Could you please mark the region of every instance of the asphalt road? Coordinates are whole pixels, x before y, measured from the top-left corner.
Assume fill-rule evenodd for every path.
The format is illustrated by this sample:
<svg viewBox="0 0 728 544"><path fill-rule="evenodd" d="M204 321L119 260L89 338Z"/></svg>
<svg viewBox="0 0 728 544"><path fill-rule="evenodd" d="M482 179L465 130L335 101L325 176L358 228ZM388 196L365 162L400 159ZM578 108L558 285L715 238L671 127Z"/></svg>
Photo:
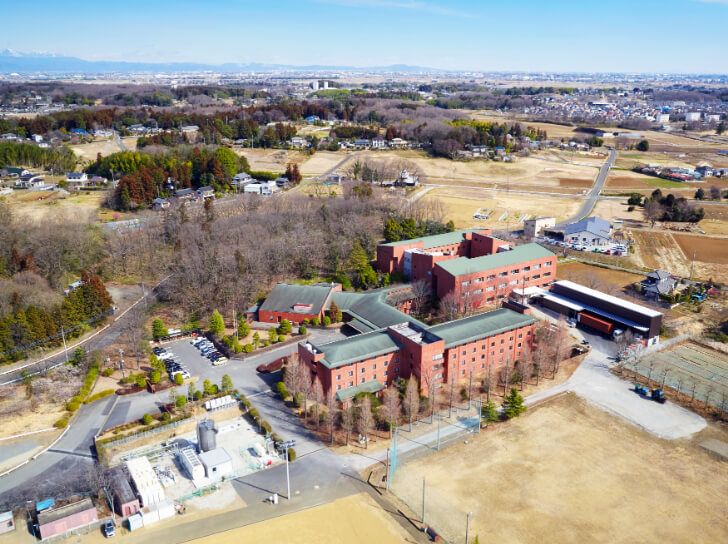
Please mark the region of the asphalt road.
<svg viewBox="0 0 728 544"><path fill-rule="evenodd" d="M588 193L583 204L576 214L572 217L556 224L556 226L564 226L587 217L591 212L597 202L600 193L608 176L609 172L615 161L617 152L611 148L608 158L602 166L597 176L594 184Z"/></svg>

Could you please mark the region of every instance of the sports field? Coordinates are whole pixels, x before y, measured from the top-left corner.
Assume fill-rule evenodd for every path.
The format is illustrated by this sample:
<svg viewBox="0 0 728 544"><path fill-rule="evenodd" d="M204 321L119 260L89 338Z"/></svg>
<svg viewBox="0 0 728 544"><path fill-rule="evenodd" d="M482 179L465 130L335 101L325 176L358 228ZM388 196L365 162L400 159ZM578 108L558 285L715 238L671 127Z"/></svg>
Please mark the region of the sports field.
<svg viewBox="0 0 728 544"><path fill-rule="evenodd" d="M567 395L543 405L510 422L469 438L467 443L461 443L407 465L412 498L421 496L422 478L426 480L426 496L432 497L426 521L463 541L467 511L473 513L470 523L470 537L478 536L480 542L565 543L599 542L622 543L647 542L715 543L728 541L728 521L725 499L728 494L728 474L724 462L714 459L697 447L691 439L668 441L657 438L573 395Z"/></svg>

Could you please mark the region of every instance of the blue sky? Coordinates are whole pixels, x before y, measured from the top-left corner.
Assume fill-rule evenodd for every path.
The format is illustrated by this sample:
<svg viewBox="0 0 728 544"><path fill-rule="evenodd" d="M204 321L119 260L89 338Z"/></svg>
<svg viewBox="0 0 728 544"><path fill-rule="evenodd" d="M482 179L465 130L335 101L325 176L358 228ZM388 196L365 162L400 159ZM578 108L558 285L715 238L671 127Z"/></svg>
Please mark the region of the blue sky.
<svg viewBox="0 0 728 544"><path fill-rule="evenodd" d="M728 60L725 30L728 25L728 0L472 0L468 1L408 0L185 0L63 1L35 0L31 2L5 2L1 12L5 31L0 36L0 49L53 52L92 60L228 62L373 66L399 63L440 68L511 71L658 72L728 73Z"/></svg>

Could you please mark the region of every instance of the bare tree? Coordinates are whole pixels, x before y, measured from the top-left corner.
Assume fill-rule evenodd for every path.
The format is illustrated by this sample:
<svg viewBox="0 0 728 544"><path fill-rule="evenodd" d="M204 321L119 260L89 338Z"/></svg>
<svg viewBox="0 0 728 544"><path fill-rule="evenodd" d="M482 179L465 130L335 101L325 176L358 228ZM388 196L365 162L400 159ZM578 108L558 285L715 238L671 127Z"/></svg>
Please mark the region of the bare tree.
<svg viewBox="0 0 728 544"><path fill-rule="evenodd" d="M516 363L516 371L518 375L520 383L520 390L523 390L524 383L530 376L532 372L532 364L529 357L522 356Z"/></svg>
<svg viewBox="0 0 728 544"><path fill-rule="evenodd" d="M491 389L493 385L494 381L494 367L492 361L488 363L485 381L486 397L487 402L490 402Z"/></svg>
<svg viewBox="0 0 728 544"><path fill-rule="evenodd" d="M451 368L448 374L448 397L449 407L448 418L452 417L452 410L454 402L455 393L457 385L456 374L457 370Z"/></svg>
<svg viewBox="0 0 728 544"><path fill-rule="evenodd" d="M455 291L450 291L440 299L440 309L443 316L448 322L458 318L460 315L460 301L458 296Z"/></svg>
<svg viewBox="0 0 728 544"><path fill-rule="evenodd" d="M416 378L412 376L407 383L404 400L404 410L409 422L409 428L411 432L413 418L417 416L419 412L419 402L420 404L418 386Z"/></svg>
<svg viewBox="0 0 728 544"><path fill-rule="evenodd" d="M296 353L288 357L288 361L285 369L284 380L284 384L295 400L302 389L304 376L302 370L303 363L301 363Z"/></svg>
<svg viewBox="0 0 728 544"><path fill-rule="evenodd" d="M392 429L397 423L401 413L402 408L399 396L399 391L393 387L388 387L383 394L383 402L379 409L378 414L389 424L390 440L392 437Z"/></svg>
<svg viewBox="0 0 728 544"><path fill-rule="evenodd" d="M359 410L357 425L358 432L364 437L365 445L366 450L368 447L368 436L373 424L373 415L371 409L371 400L368 395L364 395L360 401L358 406Z"/></svg>
<svg viewBox="0 0 728 544"><path fill-rule="evenodd" d="M543 372L543 368L547 357L547 351L543 345L542 347L543 342L539 342L536 349L534 350L532 355L536 378L536 385L538 385Z"/></svg>
<svg viewBox="0 0 728 544"><path fill-rule="evenodd" d="M418 280L411 284L410 288L412 295L412 304L415 316L420 316L429 297L431 292L431 286L424 280Z"/></svg>
<svg viewBox="0 0 728 544"><path fill-rule="evenodd" d="M561 315L554 329L552 329L551 344L553 351L553 374L554 378L559 369L561 361L566 358L567 351L569 347L569 335L568 328L564 319Z"/></svg>
<svg viewBox="0 0 728 544"><path fill-rule="evenodd" d="M329 433L330 440L330 444L333 444L334 431L336 425L338 409L335 393L331 387L326 397L327 415L327 422Z"/></svg>
<svg viewBox="0 0 728 544"><path fill-rule="evenodd" d="M512 360L510 354L506 359L505 363L501 369L499 374L502 384L504 388L504 397L506 396L507 390L511 383L513 370L512 365Z"/></svg>
<svg viewBox="0 0 728 544"><path fill-rule="evenodd" d="M320 380L318 376L314 379L312 391L312 399L314 403L314 408L316 424L317 430L320 425L320 405L324 400L324 394L322 385Z"/></svg>
<svg viewBox="0 0 728 544"><path fill-rule="evenodd" d="M662 205L656 200L651 198L646 200L643 211L646 220L650 222L652 229L657 221L664 215L664 209Z"/></svg>
<svg viewBox="0 0 728 544"><path fill-rule="evenodd" d="M354 429L354 408L351 402L347 402L344 406L341 412L341 425L346 433L346 445L348 446L351 431Z"/></svg>

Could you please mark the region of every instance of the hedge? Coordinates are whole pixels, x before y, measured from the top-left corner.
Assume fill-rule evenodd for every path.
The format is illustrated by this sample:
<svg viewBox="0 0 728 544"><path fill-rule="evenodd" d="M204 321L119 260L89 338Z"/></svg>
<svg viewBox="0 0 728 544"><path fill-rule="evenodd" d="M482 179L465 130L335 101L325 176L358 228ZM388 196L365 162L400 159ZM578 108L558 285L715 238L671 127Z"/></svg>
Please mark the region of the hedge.
<svg viewBox="0 0 728 544"><path fill-rule="evenodd" d="M107 377L109 377L113 375L114 373L114 369L112 368L107 368L102 372L102 376Z"/></svg>
<svg viewBox="0 0 728 544"><path fill-rule="evenodd" d="M76 402L75 401L71 401L66 404L66 409L70 412L74 412L78 409L80 405Z"/></svg>
<svg viewBox="0 0 728 544"><path fill-rule="evenodd" d="M253 408L249 410L249 413L252 418L255 418L259 416L257 409Z"/></svg>
<svg viewBox="0 0 728 544"><path fill-rule="evenodd" d="M61 429L66 428L69 422L71 415L71 414L66 413L68 414L65 414L59 419L54 423L54 427Z"/></svg>
<svg viewBox="0 0 728 544"><path fill-rule="evenodd" d="M111 389L108 389L95 394L90 397L87 398L84 402L84 404L89 404L95 401L109 396L115 394L115 390Z"/></svg>
<svg viewBox="0 0 728 544"><path fill-rule="evenodd" d="M263 429L268 433L272 433L272 428L270 424L267 421L263 420L260 425L262 429Z"/></svg>
<svg viewBox="0 0 728 544"><path fill-rule="evenodd" d="M296 452L294 448L290 448L286 451L288 451L288 461L291 462L295 461L296 459Z"/></svg>

